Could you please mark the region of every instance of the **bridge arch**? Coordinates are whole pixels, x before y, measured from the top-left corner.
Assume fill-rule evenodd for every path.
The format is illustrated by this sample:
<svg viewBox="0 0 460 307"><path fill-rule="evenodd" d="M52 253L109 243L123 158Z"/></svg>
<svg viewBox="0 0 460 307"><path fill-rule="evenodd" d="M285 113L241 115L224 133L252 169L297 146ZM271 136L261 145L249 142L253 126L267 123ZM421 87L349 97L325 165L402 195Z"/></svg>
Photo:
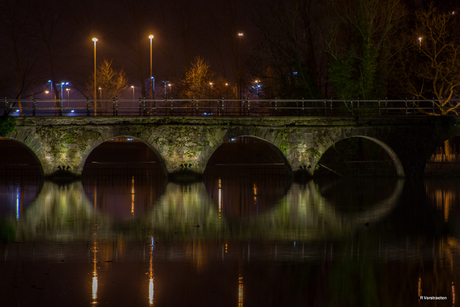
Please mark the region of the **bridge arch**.
<svg viewBox="0 0 460 307"><path fill-rule="evenodd" d="M315 171L319 167L319 163L324 154L333 146L340 141L352 138L361 138L369 140L377 144L388 154L394 165L396 173L398 177L404 177L405 175L402 163L397 155L390 146L376 138L364 135L354 135L347 137L342 137L332 140L327 145L320 153L320 157L316 160L316 164L312 165L313 172L312 170L313 175Z"/></svg>
<svg viewBox="0 0 460 307"><path fill-rule="evenodd" d="M109 141L113 140L117 138L121 138L132 139L141 142L146 145L149 150L151 150L158 159L162 169L163 174L167 177L167 171L164 160L162 156L157 149L154 144L151 143L147 140L141 137L137 137L126 134L115 134L111 135L105 135L104 138L100 138L96 140L89 140L88 145L85 150L81 153L82 157L79 165L78 166L78 170L80 174L82 173L85 165L89 157L94 150L101 145Z"/></svg>
<svg viewBox="0 0 460 307"><path fill-rule="evenodd" d="M6 153L7 151L2 150L2 142L19 145L21 151L23 150L28 157L24 157L34 161L34 164L38 167L40 175L44 175L46 166L46 162L48 159L46 155L41 152L41 145L36 146L35 147L36 143L32 142L30 137L26 136L22 138L8 137L0 137L0 151ZM17 163L21 162L21 160L16 160ZM21 159L23 157L13 157ZM11 152L9 152L10 158L11 156ZM34 139L36 138L31 138Z"/></svg>
<svg viewBox="0 0 460 307"><path fill-rule="evenodd" d="M202 155L200 163L203 167L203 173L208 168L208 164L211 158L224 143L230 142L238 138L250 138L258 140L269 146L280 160L282 160L287 168L288 173L292 174L292 169L291 165L285 155L282 151L279 146L276 142L272 142L256 133L245 133L241 132L243 133L228 134L217 143L212 146L210 146L209 150Z"/></svg>

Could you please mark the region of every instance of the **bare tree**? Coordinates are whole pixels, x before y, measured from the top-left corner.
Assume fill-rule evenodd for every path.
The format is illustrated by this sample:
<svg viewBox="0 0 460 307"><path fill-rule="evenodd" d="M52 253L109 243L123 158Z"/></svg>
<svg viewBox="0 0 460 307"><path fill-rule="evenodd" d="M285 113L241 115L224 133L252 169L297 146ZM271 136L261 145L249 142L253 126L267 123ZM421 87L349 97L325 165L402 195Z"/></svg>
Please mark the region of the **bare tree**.
<svg viewBox="0 0 460 307"><path fill-rule="evenodd" d="M23 114L22 103L22 99L28 97L33 96L38 74L37 65L34 59L34 49L32 43L34 37L35 31L26 15L24 8L27 4L22 1L7 0L0 3L0 34L3 39L3 47L1 51L0 64L2 68L3 78L5 82L5 94L18 100L18 107L21 115Z"/></svg>
<svg viewBox="0 0 460 307"><path fill-rule="evenodd" d="M399 27L407 11L399 0L352 0L348 1L332 0L329 3L329 11L334 13L329 16L328 32L325 38L327 45L326 49L331 58L328 69L329 80L332 82L335 96L342 99L358 98L367 99L373 99L386 96L387 90L387 79L392 68L391 60L394 56L392 45L399 39L398 34Z"/></svg>
<svg viewBox="0 0 460 307"><path fill-rule="evenodd" d="M456 32L458 28L458 17L451 12L441 12L432 5L425 11L417 11L416 16L416 27L405 40L410 43L406 50L399 55L399 63L398 78L400 87L413 97L420 100L430 100L438 111L436 115L459 114L459 104L455 99L460 89L460 48ZM419 110L423 112L433 114L432 108Z"/></svg>

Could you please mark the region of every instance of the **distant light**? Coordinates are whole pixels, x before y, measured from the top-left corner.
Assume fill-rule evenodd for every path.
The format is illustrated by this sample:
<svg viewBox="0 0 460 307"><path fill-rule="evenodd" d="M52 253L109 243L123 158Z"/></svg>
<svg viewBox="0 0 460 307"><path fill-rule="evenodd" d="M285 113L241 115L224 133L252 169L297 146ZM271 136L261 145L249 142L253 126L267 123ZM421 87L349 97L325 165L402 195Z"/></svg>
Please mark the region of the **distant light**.
<svg viewBox="0 0 460 307"><path fill-rule="evenodd" d="M134 139L130 138L127 138L127 141L132 141Z"/></svg>
<svg viewBox="0 0 460 307"><path fill-rule="evenodd" d="M293 75L297 75L299 73L297 72L293 72Z"/></svg>
<svg viewBox="0 0 460 307"><path fill-rule="evenodd" d="M47 90L46 89L45 94L49 94L49 91Z"/></svg>
<svg viewBox="0 0 460 307"><path fill-rule="evenodd" d="M65 85L69 85L69 82L66 82Z"/></svg>
<svg viewBox="0 0 460 307"><path fill-rule="evenodd" d="M228 86L228 83L225 83L225 86Z"/></svg>
<svg viewBox="0 0 460 307"><path fill-rule="evenodd" d="M97 42L99 40L97 38L93 38L92 40L93 42Z"/></svg>
<svg viewBox="0 0 460 307"><path fill-rule="evenodd" d="M16 111L17 113L21 111L19 110L18 108Z"/></svg>
<svg viewBox="0 0 460 307"><path fill-rule="evenodd" d="M134 86L131 86L132 89L134 89Z"/></svg>
<svg viewBox="0 0 460 307"><path fill-rule="evenodd" d="M49 80L48 79L48 83L51 83L53 81Z"/></svg>
<svg viewBox="0 0 460 307"><path fill-rule="evenodd" d="M204 113L204 115L207 115L207 113Z"/></svg>
<svg viewBox="0 0 460 307"><path fill-rule="evenodd" d="M244 35L243 32L238 32L238 36L241 37Z"/></svg>
<svg viewBox="0 0 460 307"><path fill-rule="evenodd" d="M71 110L71 113L75 113L75 110Z"/></svg>
<svg viewBox="0 0 460 307"><path fill-rule="evenodd" d="M149 39L153 39L154 37L154 35L149 35Z"/></svg>
<svg viewBox="0 0 460 307"><path fill-rule="evenodd" d="M237 140L235 138L231 138L232 143L233 142Z"/></svg>

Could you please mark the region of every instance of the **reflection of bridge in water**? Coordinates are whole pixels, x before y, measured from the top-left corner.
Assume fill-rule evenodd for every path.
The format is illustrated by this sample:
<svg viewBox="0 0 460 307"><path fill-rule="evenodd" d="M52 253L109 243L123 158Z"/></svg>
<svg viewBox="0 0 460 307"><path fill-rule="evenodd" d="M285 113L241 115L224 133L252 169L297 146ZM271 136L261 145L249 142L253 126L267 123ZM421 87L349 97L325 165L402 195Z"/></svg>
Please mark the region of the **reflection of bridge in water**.
<svg viewBox="0 0 460 307"><path fill-rule="evenodd" d="M354 213L342 212L329 203L320 193L317 186L311 181L305 185L293 184L287 194L274 206L257 215L251 215L237 219L231 219L222 214L221 203L217 204L208 196L204 182L184 186L172 183L168 183L163 193L152 206L139 215L135 215L131 218L122 220L114 218L96 208L94 204L86 195L81 182L75 182L67 186L59 186L51 182L45 182L41 191L16 224L16 239L25 241L41 239L56 240L64 242L91 241L93 230L93 225L97 224L98 238L104 240L120 236L131 240L142 239L148 236L172 240L195 239L235 239L254 240L258 239L287 241L300 240L316 240L348 237L367 222L375 222L387 215L397 203L403 187L403 180L398 180L392 193L386 199L375 204L369 204L366 210Z"/></svg>

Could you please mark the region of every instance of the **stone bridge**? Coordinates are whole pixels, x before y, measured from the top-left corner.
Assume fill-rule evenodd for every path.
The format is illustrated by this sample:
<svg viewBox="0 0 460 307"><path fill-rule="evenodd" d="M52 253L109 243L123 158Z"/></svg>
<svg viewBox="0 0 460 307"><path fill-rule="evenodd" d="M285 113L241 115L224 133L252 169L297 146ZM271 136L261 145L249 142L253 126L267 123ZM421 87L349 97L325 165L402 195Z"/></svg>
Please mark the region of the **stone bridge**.
<svg viewBox="0 0 460 307"><path fill-rule="evenodd" d="M443 141L460 132L457 127L458 119L451 117L414 116L362 118L314 117L219 117L215 116L177 117L21 117L16 119L16 131L6 136L23 144L36 156L42 167L44 175L51 175L64 165L73 175L81 175L86 160L93 149L102 143L115 137L126 136L139 139L154 151L163 165L164 175L173 175L183 171L183 165L187 165L189 171L199 174L203 173L212 154L221 144L235 137L248 136L263 140L270 144L284 160L293 173L299 172L309 175L313 175L320 159L327 149L343 139L354 137L366 138L380 145L389 155L394 163L397 173L400 177L422 174L428 158Z"/></svg>

